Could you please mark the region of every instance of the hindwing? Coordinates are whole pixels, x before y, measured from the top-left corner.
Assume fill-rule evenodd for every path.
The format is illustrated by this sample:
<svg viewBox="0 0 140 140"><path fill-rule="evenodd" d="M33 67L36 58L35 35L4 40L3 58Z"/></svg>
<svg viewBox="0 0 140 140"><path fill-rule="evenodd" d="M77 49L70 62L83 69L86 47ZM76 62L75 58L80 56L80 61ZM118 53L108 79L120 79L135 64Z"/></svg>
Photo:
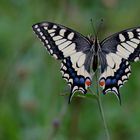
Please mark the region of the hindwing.
<svg viewBox="0 0 140 140"><path fill-rule="evenodd" d="M90 69L91 55L88 57L87 58L88 54L86 55L79 52L80 53L73 54L72 56L68 57L62 61L61 66L61 72L63 77L67 82L71 89L71 90L69 98L69 104L73 95L76 91L79 91L85 94L87 92L87 88L91 85L91 82L92 78L90 73Z"/></svg>

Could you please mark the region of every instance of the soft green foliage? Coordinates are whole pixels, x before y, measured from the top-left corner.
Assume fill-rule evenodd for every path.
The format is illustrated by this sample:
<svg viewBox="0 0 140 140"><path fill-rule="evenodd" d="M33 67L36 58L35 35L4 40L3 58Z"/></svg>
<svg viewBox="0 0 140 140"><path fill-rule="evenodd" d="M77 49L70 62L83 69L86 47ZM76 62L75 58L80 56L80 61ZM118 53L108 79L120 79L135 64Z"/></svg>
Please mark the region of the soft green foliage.
<svg viewBox="0 0 140 140"><path fill-rule="evenodd" d="M140 1L138 0L89 0L33 0L1 0L0 7L0 90L0 140L94 140L105 140L105 132L96 100L89 95L85 98L84 95L77 95L83 98L75 97L70 105L67 104L67 96L62 96L66 83L62 79L59 71L60 67L60 64L47 54L46 50L41 46L43 46L32 32L32 24L45 20L63 24L64 25L72 28L84 34L93 34L90 22L90 18L93 18L95 24L99 25L101 17L105 20L99 35L100 40L113 33L131 27L140 26ZM103 102L103 106L111 137L112 140L136 140L140 139L140 111L139 107L140 103L140 64L139 62L132 65L132 74L128 83L121 89L122 101L122 105L121 107L112 93L105 96L101 96ZM96 81L93 81L93 85L95 85Z"/></svg>

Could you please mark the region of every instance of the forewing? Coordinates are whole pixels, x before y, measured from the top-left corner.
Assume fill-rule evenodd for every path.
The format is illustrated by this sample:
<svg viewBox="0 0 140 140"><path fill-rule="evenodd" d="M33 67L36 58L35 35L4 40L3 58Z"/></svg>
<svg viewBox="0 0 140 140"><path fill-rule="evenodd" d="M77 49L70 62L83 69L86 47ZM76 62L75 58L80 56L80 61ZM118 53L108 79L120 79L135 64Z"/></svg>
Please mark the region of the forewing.
<svg viewBox="0 0 140 140"><path fill-rule="evenodd" d="M43 22L35 24L32 27L34 31L47 49L50 54L57 59L63 59L70 56L75 53L80 52L84 52L90 49L91 46L90 43L84 36L77 32L71 29L61 25L49 22Z"/></svg>
<svg viewBox="0 0 140 140"><path fill-rule="evenodd" d="M132 62L135 61L136 61L140 59L140 27L135 27L137 28L133 28L122 31L111 36L107 38L101 42L101 47L102 51L108 54L109 53L114 53L127 60Z"/></svg>

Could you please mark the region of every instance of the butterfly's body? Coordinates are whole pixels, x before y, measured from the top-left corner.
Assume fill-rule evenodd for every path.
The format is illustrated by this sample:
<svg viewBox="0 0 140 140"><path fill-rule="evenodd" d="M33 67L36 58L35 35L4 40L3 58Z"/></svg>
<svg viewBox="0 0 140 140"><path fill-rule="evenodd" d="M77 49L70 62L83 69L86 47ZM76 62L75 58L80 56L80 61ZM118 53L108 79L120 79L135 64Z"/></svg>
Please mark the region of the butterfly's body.
<svg viewBox="0 0 140 140"><path fill-rule="evenodd" d="M99 64L99 56L101 51L101 47L99 41L95 35L95 37L91 36L88 36L87 38L91 47L89 51L90 52L92 56L91 63L91 67L94 72L96 71Z"/></svg>
<svg viewBox="0 0 140 140"><path fill-rule="evenodd" d="M80 91L86 93L88 88L91 84L92 79L91 72L91 68L95 72L99 66L101 74L99 81L100 86L103 88L103 93L112 92L120 99L119 89L128 79L131 72L130 66L130 62L136 61L140 59L140 27L133 28L122 31L111 36L107 38L100 42L96 36L95 38L91 37L87 38L75 31L71 29L61 25L49 22L36 23L38 24L33 25L33 29L38 36L44 44L48 50L48 51L52 56L61 61L61 70L63 77L67 81L69 86L70 86L71 90L69 101L69 103L73 95L76 91Z"/></svg>

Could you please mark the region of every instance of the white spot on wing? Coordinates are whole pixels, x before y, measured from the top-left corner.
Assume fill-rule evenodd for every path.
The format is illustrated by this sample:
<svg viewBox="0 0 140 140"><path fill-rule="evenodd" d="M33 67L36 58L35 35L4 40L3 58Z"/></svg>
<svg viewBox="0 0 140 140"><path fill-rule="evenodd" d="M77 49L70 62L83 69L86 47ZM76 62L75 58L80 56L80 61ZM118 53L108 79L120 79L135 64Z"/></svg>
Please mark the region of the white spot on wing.
<svg viewBox="0 0 140 140"><path fill-rule="evenodd" d="M38 27L37 30L39 33L41 31Z"/></svg>
<svg viewBox="0 0 140 140"><path fill-rule="evenodd" d="M129 45L126 43L121 43L122 46L126 49L132 53L134 52L134 48Z"/></svg>
<svg viewBox="0 0 140 140"><path fill-rule="evenodd" d="M76 52L78 53L74 53L74 54L70 56L72 62L75 68L76 64L77 60L78 62L79 57L83 55L83 53L81 52Z"/></svg>
<svg viewBox="0 0 140 140"><path fill-rule="evenodd" d="M69 79L69 74L65 73L64 76L65 77Z"/></svg>
<svg viewBox="0 0 140 140"><path fill-rule="evenodd" d="M120 42L121 40L122 42L126 40L125 39L124 35L120 34L119 35Z"/></svg>
<svg viewBox="0 0 140 140"><path fill-rule="evenodd" d="M130 40L137 44L139 44L140 42L140 40L138 39L133 38L133 39Z"/></svg>
<svg viewBox="0 0 140 140"><path fill-rule="evenodd" d="M53 28L56 29L58 27L55 25L53 25Z"/></svg>
<svg viewBox="0 0 140 140"><path fill-rule="evenodd" d="M62 40L58 40L54 43L57 45L61 45L60 44L66 41L66 39L60 39Z"/></svg>
<svg viewBox="0 0 140 140"><path fill-rule="evenodd" d="M53 54L53 50L50 50L50 54Z"/></svg>
<svg viewBox="0 0 140 140"><path fill-rule="evenodd" d="M45 40L46 44L48 44L48 40Z"/></svg>
<svg viewBox="0 0 140 140"><path fill-rule="evenodd" d="M60 71L62 75L64 75L64 71L62 70Z"/></svg>
<svg viewBox="0 0 140 140"><path fill-rule="evenodd" d="M130 53L130 52L125 49L120 45L118 45L117 48L117 52L116 53L121 55L123 58L128 58L128 57Z"/></svg>
<svg viewBox="0 0 140 140"><path fill-rule="evenodd" d="M127 60L126 63L127 66L129 64Z"/></svg>
<svg viewBox="0 0 140 140"><path fill-rule="evenodd" d="M65 29L61 29L59 33L61 36L64 36L64 33L67 31Z"/></svg>
<svg viewBox="0 0 140 140"><path fill-rule="evenodd" d="M49 45L46 46L50 49L52 47Z"/></svg>
<svg viewBox="0 0 140 140"><path fill-rule="evenodd" d="M85 63L86 55L84 54L80 56L77 63L79 67L80 67Z"/></svg>
<svg viewBox="0 0 140 140"><path fill-rule="evenodd" d="M62 51L65 57L66 57L76 52L75 48L75 44L73 43L67 47L62 50L64 51Z"/></svg>
<svg viewBox="0 0 140 140"><path fill-rule="evenodd" d="M68 35L68 39L72 40L74 36L74 33L72 32Z"/></svg>
<svg viewBox="0 0 140 140"><path fill-rule="evenodd" d="M127 67L125 70L126 73L130 71L129 70Z"/></svg>
<svg viewBox="0 0 140 140"><path fill-rule="evenodd" d="M66 59L64 59L63 62L66 63Z"/></svg>
<svg viewBox="0 0 140 140"><path fill-rule="evenodd" d="M63 70L67 70L66 66L63 66Z"/></svg>
<svg viewBox="0 0 140 140"><path fill-rule="evenodd" d="M123 84L121 80L118 81L118 85L119 87L122 83Z"/></svg>
<svg viewBox="0 0 140 140"><path fill-rule="evenodd" d="M81 87L79 87L79 92L80 90L83 94L85 90ZM87 89L87 88L86 87L86 89Z"/></svg>
<svg viewBox="0 0 140 140"><path fill-rule="evenodd" d="M134 37L134 36L133 32L127 32L130 39Z"/></svg>
<svg viewBox="0 0 140 140"><path fill-rule="evenodd" d="M53 39L54 41L62 39L62 36L54 36Z"/></svg>
<svg viewBox="0 0 140 140"><path fill-rule="evenodd" d="M78 86L74 86L73 90L71 91L74 92L77 90L78 90Z"/></svg>
<svg viewBox="0 0 140 140"><path fill-rule="evenodd" d="M49 31L48 29L48 33L52 33L56 31L54 29L50 29Z"/></svg>
<svg viewBox="0 0 140 140"><path fill-rule="evenodd" d="M122 77L123 82L124 80L128 79L126 75L125 75L123 76Z"/></svg>
<svg viewBox="0 0 140 140"><path fill-rule="evenodd" d="M53 56L56 60L58 58L56 54L53 54Z"/></svg>
<svg viewBox="0 0 140 140"><path fill-rule="evenodd" d="M118 94L118 91L116 87L113 87L112 90L113 91ZM116 95L116 94L115 93L115 95ZM117 96L117 98L118 98L118 97Z"/></svg>
<svg viewBox="0 0 140 140"><path fill-rule="evenodd" d="M77 73L77 75L83 75L83 77L85 73L85 69L83 65L82 67L78 68Z"/></svg>
<svg viewBox="0 0 140 140"><path fill-rule="evenodd" d="M107 63L112 69L114 66L115 65L113 60L110 54L107 54L106 57Z"/></svg>
<svg viewBox="0 0 140 140"><path fill-rule="evenodd" d="M48 30L48 27L46 26L43 27L45 28L43 29Z"/></svg>
<svg viewBox="0 0 140 140"><path fill-rule="evenodd" d="M36 25L33 27L37 29L38 27L38 25Z"/></svg>
<svg viewBox="0 0 140 140"><path fill-rule="evenodd" d="M128 44L134 48L137 48L138 45L137 44L130 41L127 41Z"/></svg>
<svg viewBox="0 0 140 140"><path fill-rule="evenodd" d="M134 60L135 62L138 61L139 61L139 57L136 57Z"/></svg>
<svg viewBox="0 0 140 140"><path fill-rule="evenodd" d="M113 73L112 67L111 69L108 65L106 71L106 76L110 76L110 75L114 76L114 71Z"/></svg>
<svg viewBox="0 0 140 140"><path fill-rule="evenodd" d="M71 43L71 41L67 41L59 45L58 46L59 50L63 50L64 48L69 47L69 46Z"/></svg>
<svg viewBox="0 0 140 140"><path fill-rule="evenodd" d="M140 32L140 28L139 29L138 27L137 32Z"/></svg>
<svg viewBox="0 0 140 140"><path fill-rule="evenodd" d="M73 84L73 79L72 78L68 80L70 81L69 82Z"/></svg>
<svg viewBox="0 0 140 140"><path fill-rule="evenodd" d="M51 33L50 35L52 38L55 34L56 33Z"/></svg>
<svg viewBox="0 0 140 140"><path fill-rule="evenodd" d="M42 39L46 40L46 37L44 36L42 36Z"/></svg>
<svg viewBox="0 0 140 140"><path fill-rule="evenodd" d="M42 36L43 36L43 33L41 32L38 33Z"/></svg>
<svg viewBox="0 0 140 140"><path fill-rule="evenodd" d="M131 74L131 72L127 74L127 76L128 78Z"/></svg>
<svg viewBox="0 0 140 140"><path fill-rule="evenodd" d="M117 70L118 69L121 62L121 57L120 56L113 53L108 54L111 55L113 60L114 60L115 64L116 64L115 69Z"/></svg>

